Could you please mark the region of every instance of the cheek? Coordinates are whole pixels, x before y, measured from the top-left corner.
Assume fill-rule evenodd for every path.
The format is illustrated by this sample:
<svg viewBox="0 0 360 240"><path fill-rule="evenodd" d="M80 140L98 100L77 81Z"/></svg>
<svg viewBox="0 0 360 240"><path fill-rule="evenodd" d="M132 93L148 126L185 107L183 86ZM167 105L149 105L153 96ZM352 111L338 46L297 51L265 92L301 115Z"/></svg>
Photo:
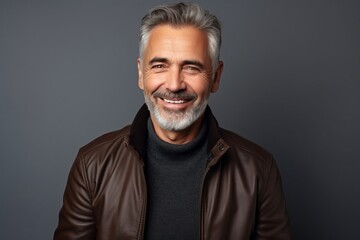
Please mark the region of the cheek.
<svg viewBox="0 0 360 240"><path fill-rule="evenodd" d="M147 72L148 73L144 73L143 82L144 90L151 93L152 92L156 91L161 85L163 81L160 75L159 77L158 74L155 74Z"/></svg>
<svg viewBox="0 0 360 240"><path fill-rule="evenodd" d="M196 80L197 81L193 80L194 81L189 82L189 84L191 87L192 91L193 91L197 94L199 98L207 98L210 94L210 78L209 78L205 76L201 78Z"/></svg>

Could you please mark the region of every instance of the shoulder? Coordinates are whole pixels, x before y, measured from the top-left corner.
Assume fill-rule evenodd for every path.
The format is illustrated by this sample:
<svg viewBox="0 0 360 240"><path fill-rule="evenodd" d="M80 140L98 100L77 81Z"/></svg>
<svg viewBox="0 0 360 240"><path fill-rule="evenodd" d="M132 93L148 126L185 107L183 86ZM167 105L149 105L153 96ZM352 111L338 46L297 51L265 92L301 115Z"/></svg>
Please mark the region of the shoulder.
<svg viewBox="0 0 360 240"><path fill-rule="evenodd" d="M110 155L120 150L124 145L127 146L129 142L130 128L130 124L120 129L115 131L109 132L98 137L87 144L80 148L79 155L86 159L94 159L94 156L97 156L97 159L104 158L108 155Z"/></svg>
<svg viewBox="0 0 360 240"><path fill-rule="evenodd" d="M226 129L220 128L219 131L221 137L229 146L229 152L232 156L237 158L239 161L252 163L258 166L267 167L265 166L271 165L273 161L273 157L271 153L261 146L249 140L234 132L230 131Z"/></svg>
<svg viewBox="0 0 360 240"><path fill-rule="evenodd" d="M234 132L230 131L226 129L220 128L220 132L221 136L230 146L230 147L245 151L249 153L250 154L258 156L259 158L266 159L270 157L272 157L271 153L261 146L249 140Z"/></svg>

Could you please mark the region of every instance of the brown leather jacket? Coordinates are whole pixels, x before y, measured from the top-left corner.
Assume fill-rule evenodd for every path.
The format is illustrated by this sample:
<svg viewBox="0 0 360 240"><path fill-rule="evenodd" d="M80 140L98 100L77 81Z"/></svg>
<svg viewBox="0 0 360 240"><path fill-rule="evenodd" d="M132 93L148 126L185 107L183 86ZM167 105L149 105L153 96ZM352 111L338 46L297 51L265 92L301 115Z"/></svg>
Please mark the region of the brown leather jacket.
<svg viewBox="0 0 360 240"><path fill-rule="evenodd" d="M132 125L100 137L87 145L81 148L70 172L59 217L59 223L54 235L54 240L78 240L82 239L91 240L112 240L143 239L145 224L147 197L146 181L144 174L144 163L146 149L147 123L149 115L145 104L138 113ZM260 147L229 131L220 128L208 107L206 114L209 122L208 145L212 157L208 163L206 170L203 176L201 190L201 214L199 239L213 240L228 239L246 240L250 239L283 240L291 239L288 219L279 171L271 155Z"/></svg>

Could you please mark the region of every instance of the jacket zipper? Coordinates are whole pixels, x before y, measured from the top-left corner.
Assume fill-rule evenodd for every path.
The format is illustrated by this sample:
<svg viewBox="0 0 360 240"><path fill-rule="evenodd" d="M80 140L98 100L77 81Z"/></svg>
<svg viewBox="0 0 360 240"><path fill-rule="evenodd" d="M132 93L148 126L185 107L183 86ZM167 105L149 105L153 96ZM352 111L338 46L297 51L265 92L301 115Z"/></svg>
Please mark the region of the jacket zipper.
<svg viewBox="0 0 360 240"><path fill-rule="evenodd" d="M145 190L143 204L141 212L141 214L139 228L138 240L143 240L144 238L144 233L146 217L147 203L147 195L146 184L145 177L143 174L143 180L145 184Z"/></svg>
<svg viewBox="0 0 360 240"><path fill-rule="evenodd" d="M204 174L202 178L200 193L200 198L199 202L200 206L200 235L199 233L200 240L203 240L204 238L204 218L205 218L204 214L202 201L203 195L203 191L206 179L212 167L219 162L219 160L223 154L227 151L228 147L229 146L226 147L222 142L221 144L219 140L218 142L215 146L219 149L221 153L217 154L217 156L215 157L211 154L209 158L209 163L206 168Z"/></svg>
<svg viewBox="0 0 360 240"><path fill-rule="evenodd" d="M209 164L207 166L203 175L201 183L200 196L199 202L200 208L200 228L199 239L202 240L204 239L203 233L204 231L203 227L204 223L204 219L203 206L202 202L204 185L206 180L206 178L212 167L212 166L216 164L217 160L215 159L211 156L209 160Z"/></svg>

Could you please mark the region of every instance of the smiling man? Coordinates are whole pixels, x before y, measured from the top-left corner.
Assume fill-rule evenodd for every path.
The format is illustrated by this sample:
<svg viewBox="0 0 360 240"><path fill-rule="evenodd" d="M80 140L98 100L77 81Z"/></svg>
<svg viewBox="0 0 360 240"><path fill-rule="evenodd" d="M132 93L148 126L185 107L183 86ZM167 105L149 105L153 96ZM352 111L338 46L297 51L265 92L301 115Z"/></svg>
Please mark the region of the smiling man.
<svg viewBox="0 0 360 240"><path fill-rule="evenodd" d="M145 101L150 111L150 115L156 134L164 141L176 144L183 144L192 140L197 134L203 119L203 114L206 108L210 92L215 92L218 88L223 65L222 62L217 62L214 69L212 69L212 62L209 50L207 36L205 32L193 26L174 26L167 24L161 24L152 29L142 57L138 59L139 79L139 87L144 91ZM216 74L213 78L212 70Z"/></svg>
<svg viewBox="0 0 360 240"><path fill-rule="evenodd" d="M80 149L70 173L60 214L59 223L54 236L55 240L96 239L108 240L115 239L242 239L267 239L286 240L291 239L288 220L279 172L272 155L262 148L232 132L219 127L208 105L208 96L218 90L224 62L219 61L221 38L221 28L217 18L195 4L180 4L160 6L153 9L143 18L140 33L140 55L137 61L138 67L138 85L143 91L146 104L140 109L132 124L122 129L102 136Z"/></svg>

